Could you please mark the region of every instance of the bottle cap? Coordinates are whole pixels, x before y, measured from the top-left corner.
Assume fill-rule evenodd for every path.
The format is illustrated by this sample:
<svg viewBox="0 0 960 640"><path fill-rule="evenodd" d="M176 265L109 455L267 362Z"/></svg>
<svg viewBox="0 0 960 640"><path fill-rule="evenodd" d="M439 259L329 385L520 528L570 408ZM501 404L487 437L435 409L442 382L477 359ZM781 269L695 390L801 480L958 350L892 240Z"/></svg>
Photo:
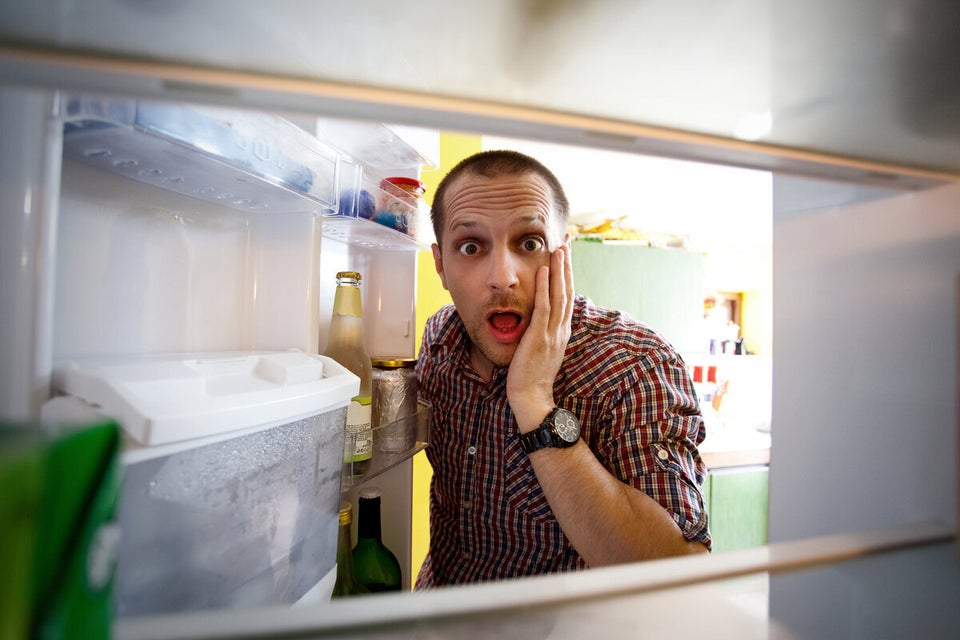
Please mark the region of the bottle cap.
<svg viewBox="0 0 960 640"><path fill-rule="evenodd" d="M339 280L344 279L352 279L360 282L362 278L361 274L357 272L353 271L341 271L336 274L336 278Z"/></svg>
<svg viewBox="0 0 960 640"><path fill-rule="evenodd" d="M414 178L405 177L401 176L385 178L381 180L380 187L388 192L398 189L417 198L421 197L425 192L426 188L423 182Z"/></svg>
<svg viewBox="0 0 960 640"><path fill-rule="evenodd" d="M381 496L381 491L379 487L372 486L374 487L367 487L362 489L359 495L360 498L367 499L379 499Z"/></svg>
<svg viewBox="0 0 960 640"><path fill-rule="evenodd" d="M339 523L341 526L352 522L352 505L349 503L341 503L339 513Z"/></svg>
<svg viewBox="0 0 960 640"><path fill-rule="evenodd" d="M412 367L416 365L417 359L415 358L401 357L372 357L371 362L374 367L386 369L395 369L399 368Z"/></svg>

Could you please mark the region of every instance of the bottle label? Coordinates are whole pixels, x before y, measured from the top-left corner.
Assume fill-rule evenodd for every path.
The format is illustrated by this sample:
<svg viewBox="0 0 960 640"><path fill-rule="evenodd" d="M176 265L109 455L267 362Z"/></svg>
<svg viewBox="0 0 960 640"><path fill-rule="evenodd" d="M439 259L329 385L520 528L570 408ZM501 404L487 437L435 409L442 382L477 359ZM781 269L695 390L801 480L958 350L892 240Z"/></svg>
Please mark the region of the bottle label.
<svg viewBox="0 0 960 640"><path fill-rule="evenodd" d="M372 411L371 396L357 396L352 399L347 411L346 424L346 433L347 443L345 447L345 462L357 462L367 460L372 457L372 444L371 415Z"/></svg>

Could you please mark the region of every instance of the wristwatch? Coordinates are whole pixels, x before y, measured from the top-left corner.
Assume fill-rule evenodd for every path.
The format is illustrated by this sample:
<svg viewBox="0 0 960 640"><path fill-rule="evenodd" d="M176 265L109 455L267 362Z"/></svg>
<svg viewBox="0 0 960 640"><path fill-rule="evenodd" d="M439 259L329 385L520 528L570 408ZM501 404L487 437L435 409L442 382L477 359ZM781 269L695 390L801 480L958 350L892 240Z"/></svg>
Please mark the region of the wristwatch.
<svg viewBox="0 0 960 640"><path fill-rule="evenodd" d="M547 416L537 429L520 435L519 441L522 449L528 454L544 448L564 448L572 446L576 443L580 435L580 424L578 419L574 414L567 410L556 406Z"/></svg>

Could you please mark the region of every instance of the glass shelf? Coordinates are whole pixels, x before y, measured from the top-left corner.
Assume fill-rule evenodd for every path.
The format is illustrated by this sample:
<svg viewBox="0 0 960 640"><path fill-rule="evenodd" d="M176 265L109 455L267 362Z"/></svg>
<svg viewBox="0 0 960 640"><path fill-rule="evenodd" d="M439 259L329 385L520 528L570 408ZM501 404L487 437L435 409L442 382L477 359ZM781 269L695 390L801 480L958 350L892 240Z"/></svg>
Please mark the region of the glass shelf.
<svg viewBox="0 0 960 640"><path fill-rule="evenodd" d="M369 470L362 476L354 475L352 463L344 463L341 485L341 491L345 492L376 477L409 459L429 445L432 425L432 404L419 400L417 412L400 420L373 428L373 454ZM396 448L386 446L389 432L393 444L403 440ZM349 451L345 451L345 458L349 457Z"/></svg>

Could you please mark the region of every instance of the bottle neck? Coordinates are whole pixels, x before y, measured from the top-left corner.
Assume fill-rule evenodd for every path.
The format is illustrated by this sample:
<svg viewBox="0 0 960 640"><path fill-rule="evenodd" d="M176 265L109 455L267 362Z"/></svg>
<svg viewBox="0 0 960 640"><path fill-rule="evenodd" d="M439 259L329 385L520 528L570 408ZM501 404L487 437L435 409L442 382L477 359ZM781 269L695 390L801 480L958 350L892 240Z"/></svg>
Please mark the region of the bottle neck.
<svg viewBox="0 0 960 640"><path fill-rule="evenodd" d="M379 544L381 537L380 498L361 498L359 500L358 538L375 539Z"/></svg>
<svg viewBox="0 0 960 640"><path fill-rule="evenodd" d="M351 526L348 521L346 524L341 524L339 528L337 552L337 560L338 570L341 574L352 578L353 574L352 553Z"/></svg>
<svg viewBox="0 0 960 640"><path fill-rule="evenodd" d="M338 315L345 315L349 316L362 317L362 305L360 291L359 287L350 285L338 285L336 289L333 310L334 318Z"/></svg>

